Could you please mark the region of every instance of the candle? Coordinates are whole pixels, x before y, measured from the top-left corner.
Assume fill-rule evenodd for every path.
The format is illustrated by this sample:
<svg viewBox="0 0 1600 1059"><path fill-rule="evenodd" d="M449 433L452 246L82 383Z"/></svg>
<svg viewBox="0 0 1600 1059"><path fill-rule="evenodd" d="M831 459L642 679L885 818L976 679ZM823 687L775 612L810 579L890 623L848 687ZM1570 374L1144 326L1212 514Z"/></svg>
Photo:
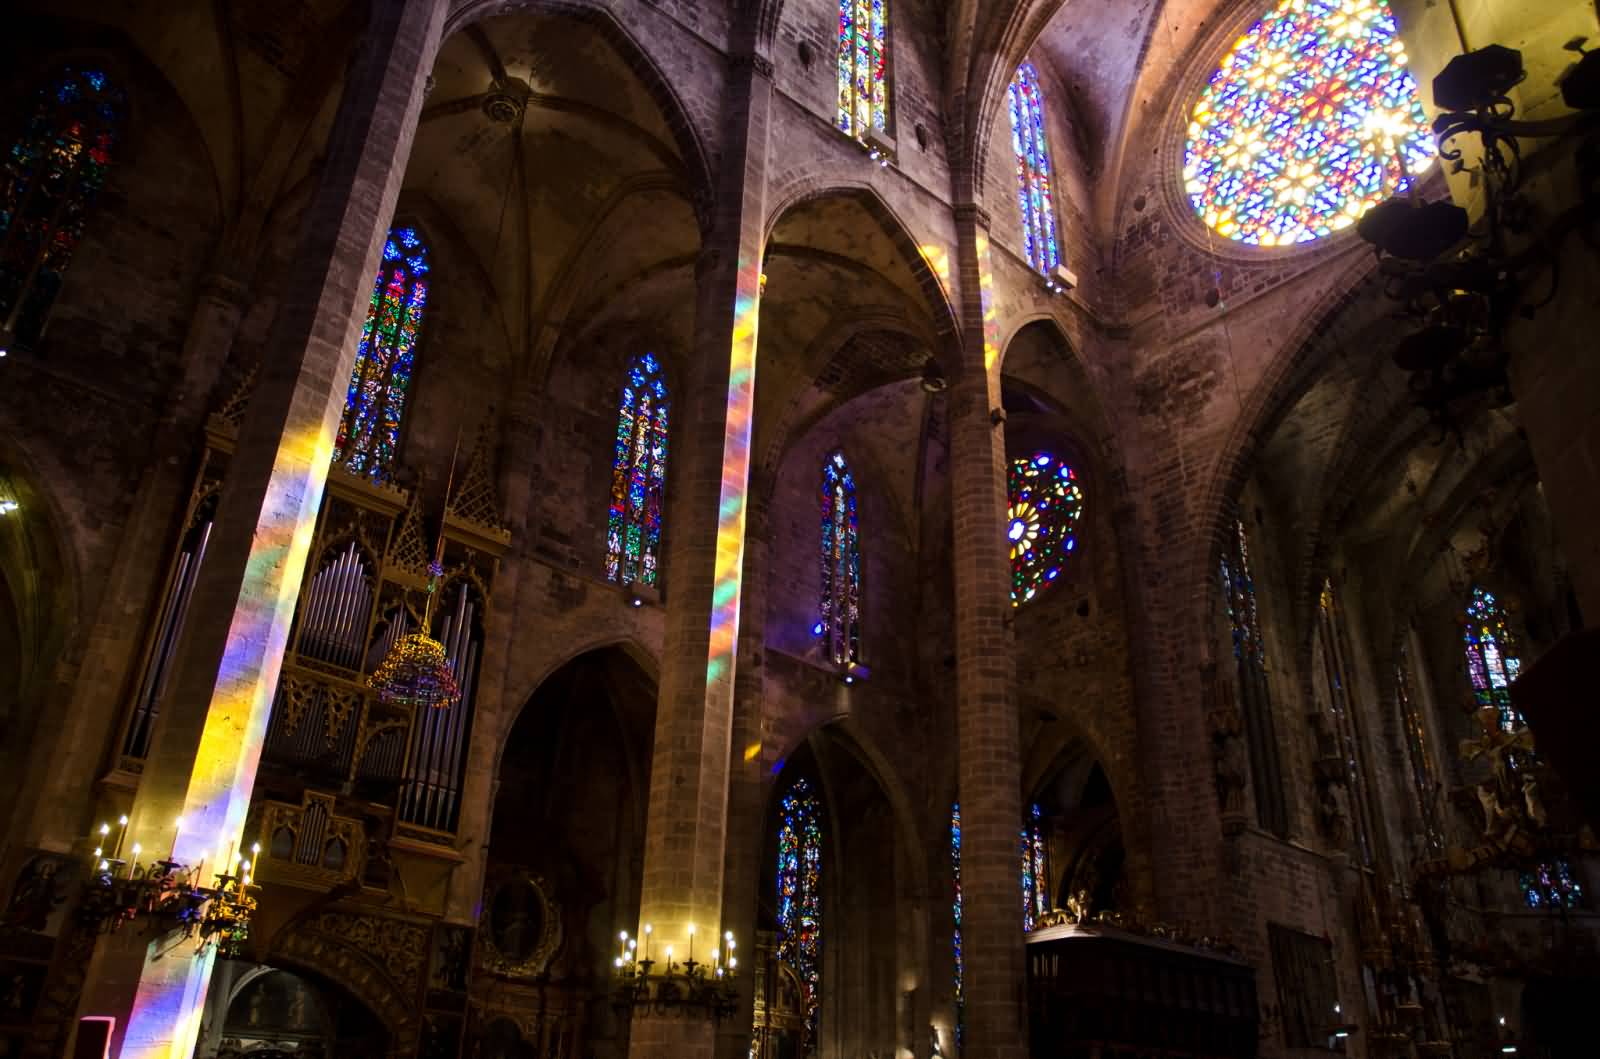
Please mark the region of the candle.
<svg viewBox="0 0 1600 1059"><path fill-rule="evenodd" d="M649 961L649 949L650 937L653 932L653 928L651 924L647 923L644 927L644 960Z"/></svg>
<svg viewBox="0 0 1600 1059"><path fill-rule="evenodd" d="M118 837L113 852L113 859L120 857L120 855L128 823L128 818L125 814L119 817L119 828Z"/></svg>
<svg viewBox="0 0 1600 1059"><path fill-rule="evenodd" d="M627 957L628 951L628 933L625 931L620 932L621 952L618 965L620 966L622 961Z"/></svg>
<svg viewBox="0 0 1600 1059"><path fill-rule="evenodd" d="M687 928L688 936L688 963L693 964L693 949L695 932L695 928L694 924L690 923Z"/></svg>
<svg viewBox="0 0 1600 1059"><path fill-rule="evenodd" d="M167 860L171 862L175 861L176 846L184 823L184 819L180 816L176 819L174 833Z"/></svg>
<svg viewBox="0 0 1600 1059"><path fill-rule="evenodd" d="M134 843L131 850L132 854L132 860L129 867L128 878L132 878L138 865L138 860L143 848L139 843Z"/></svg>
<svg viewBox="0 0 1600 1059"><path fill-rule="evenodd" d="M669 974L673 965L673 950L671 946L668 946L666 950L666 962Z"/></svg>

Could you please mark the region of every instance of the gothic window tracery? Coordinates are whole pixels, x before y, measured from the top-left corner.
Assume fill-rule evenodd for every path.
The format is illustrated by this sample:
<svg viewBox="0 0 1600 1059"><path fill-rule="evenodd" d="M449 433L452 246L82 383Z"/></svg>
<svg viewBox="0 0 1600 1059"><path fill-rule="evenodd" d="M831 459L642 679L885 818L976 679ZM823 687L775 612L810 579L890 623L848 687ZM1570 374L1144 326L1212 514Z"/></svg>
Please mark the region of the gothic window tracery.
<svg viewBox="0 0 1600 1059"><path fill-rule="evenodd" d="M1067 558L1076 548L1075 527L1082 513L1083 494L1074 471L1066 462L1044 451L1030 457L1013 459L1008 476L1009 507L1006 526L1013 577L1011 596L1013 607L1027 601L1060 576Z"/></svg>
<svg viewBox="0 0 1600 1059"><path fill-rule="evenodd" d="M859 661L860 643L860 561L854 480L842 453L836 451L823 464L822 483L820 619L813 631L824 638L828 656L835 663L844 664Z"/></svg>
<svg viewBox="0 0 1600 1059"><path fill-rule="evenodd" d="M1242 521L1236 520L1219 562L1219 581L1236 664L1240 712L1244 725L1258 822L1265 829L1283 838L1288 832L1287 808L1284 796L1280 750L1275 734L1267 677L1264 644L1245 528Z"/></svg>
<svg viewBox="0 0 1600 1059"><path fill-rule="evenodd" d="M951 811L950 846L953 886L952 910L953 918L952 942L954 962L954 994L957 1016L957 1034L960 1035L964 1008L964 977L965 965L963 947L963 898L961 878L961 849L962 839L960 803L953 803Z"/></svg>
<svg viewBox="0 0 1600 1059"><path fill-rule="evenodd" d="M837 67L838 97L836 127L860 140L871 130L886 132L888 121L888 41L887 28L889 0L839 0Z"/></svg>
<svg viewBox="0 0 1600 1059"><path fill-rule="evenodd" d="M431 270L428 247L414 227L394 227L388 232L353 367L345 408L336 437L334 460L353 474L380 482L391 478L398 451L401 426L413 380L417 349L429 292Z"/></svg>
<svg viewBox="0 0 1600 1059"><path fill-rule="evenodd" d="M1025 255L1035 270L1048 275L1060 263L1056 216L1053 198L1050 156L1047 144L1044 101L1037 71L1031 62L1023 61L1009 85L1008 103L1012 134L1012 147L1016 160L1019 204Z"/></svg>
<svg viewBox="0 0 1600 1059"><path fill-rule="evenodd" d="M807 1051L816 1040L820 1002L821 947L822 804L810 781L803 777L793 781L779 803L776 890L778 957L794 969L805 989L806 1032L802 1052Z"/></svg>
<svg viewBox="0 0 1600 1059"><path fill-rule="evenodd" d="M669 395L660 360L649 353L636 356L629 365L620 397L607 531L607 578L615 583L653 586L657 583L668 439Z"/></svg>
<svg viewBox="0 0 1600 1059"><path fill-rule="evenodd" d="M0 332L24 348L33 346L42 336L64 275L82 235L92 202L104 184L118 143L126 97L103 70L70 66L62 68L36 92L32 114L0 163Z"/></svg>
<svg viewBox="0 0 1600 1059"><path fill-rule="evenodd" d="M1432 138L1387 0L1282 0L1234 43L1193 106L1187 131L1183 178L1192 205L1205 224L1222 236L1250 245L1275 246L1312 240L1352 225L1366 210L1404 187L1432 163Z"/></svg>
<svg viewBox="0 0 1600 1059"><path fill-rule="evenodd" d="M1519 675L1520 665L1515 640L1508 626L1504 609L1493 593L1480 586L1474 586L1467 607L1463 634L1467 671L1478 707L1496 709L1501 729L1511 733L1525 722L1511 703L1509 685Z"/></svg>

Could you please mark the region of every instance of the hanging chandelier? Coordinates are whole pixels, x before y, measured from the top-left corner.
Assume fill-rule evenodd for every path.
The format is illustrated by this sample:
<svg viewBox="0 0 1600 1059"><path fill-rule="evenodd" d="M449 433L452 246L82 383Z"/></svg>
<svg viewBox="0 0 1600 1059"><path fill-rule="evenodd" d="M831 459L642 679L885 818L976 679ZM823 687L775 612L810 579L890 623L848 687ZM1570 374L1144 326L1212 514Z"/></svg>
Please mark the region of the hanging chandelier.
<svg viewBox="0 0 1600 1059"><path fill-rule="evenodd" d="M449 708L460 698L460 689L453 672L453 666L442 643L431 636L429 632L438 583L443 574L444 528L441 524L434 557L428 568L427 600L420 629L400 637L368 681L383 704L400 709ZM445 495L449 497L455 463L454 453Z"/></svg>

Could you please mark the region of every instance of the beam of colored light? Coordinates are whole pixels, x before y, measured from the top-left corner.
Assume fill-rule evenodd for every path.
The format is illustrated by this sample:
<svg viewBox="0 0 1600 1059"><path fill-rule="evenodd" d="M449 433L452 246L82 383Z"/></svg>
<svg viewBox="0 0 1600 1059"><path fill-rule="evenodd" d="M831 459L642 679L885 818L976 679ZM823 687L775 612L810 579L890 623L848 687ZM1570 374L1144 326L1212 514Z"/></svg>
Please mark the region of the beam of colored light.
<svg viewBox="0 0 1600 1059"><path fill-rule="evenodd" d="M988 237L986 232L979 230L976 234L976 253L978 264L980 302L982 319L984 350L984 367L987 374L992 372L999 355L999 328Z"/></svg>
<svg viewBox="0 0 1600 1059"><path fill-rule="evenodd" d="M181 814L183 825L171 845L176 862L195 866L202 858L221 869L228 850L239 848L290 627L333 452L332 423L326 428L283 439L270 475L202 733L188 779ZM194 1051L216 949L190 939L171 951L146 956L119 1059L189 1059Z"/></svg>
<svg viewBox="0 0 1600 1059"><path fill-rule="evenodd" d="M759 255L741 259L736 280L736 296L731 347L713 587L713 596L707 670L708 696L711 687L720 681L731 681L738 630L753 411L760 284Z"/></svg>
<svg viewBox="0 0 1600 1059"><path fill-rule="evenodd" d="M919 252L939 281L947 298L950 293L949 287L950 277L950 261L948 251L942 246L932 243L925 243L918 246Z"/></svg>

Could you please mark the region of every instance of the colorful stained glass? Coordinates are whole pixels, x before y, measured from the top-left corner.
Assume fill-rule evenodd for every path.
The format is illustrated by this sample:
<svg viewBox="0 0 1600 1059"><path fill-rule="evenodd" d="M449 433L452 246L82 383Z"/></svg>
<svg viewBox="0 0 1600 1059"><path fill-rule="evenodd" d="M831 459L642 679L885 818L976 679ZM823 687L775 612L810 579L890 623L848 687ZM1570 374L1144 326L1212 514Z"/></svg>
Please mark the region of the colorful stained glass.
<svg viewBox="0 0 1600 1059"><path fill-rule="evenodd" d="M1552 861L1538 863L1533 870L1520 873L1519 882L1528 908L1540 910L1576 909L1583 903L1583 887L1573 878L1569 862L1562 857Z"/></svg>
<svg viewBox="0 0 1600 1059"><path fill-rule="evenodd" d="M860 562L854 481L842 453L835 452L824 462L822 482L820 621L813 627L813 632L824 637L829 658L836 663L844 664L859 661Z"/></svg>
<svg viewBox="0 0 1600 1059"><path fill-rule="evenodd" d="M1492 593L1480 587L1474 587L1466 611L1464 642L1467 670L1478 707L1497 709L1501 728L1510 733L1526 723L1511 703L1509 685L1518 677L1520 666L1514 639L1507 625L1504 609Z"/></svg>
<svg viewBox="0 0 1600 1059"><path fill-rule="evenodd" d="M886 132L888 108L887 58L888 54L887 23L888 0L839 0L839 33L837 63L838 87L837 128L861 140L870 128Z"/></svg>
<svg viewBox="0 0 1600 1059"><path fill-rule="evenodd" d="M1187 134L1184 170L1185 189L1196 212L1217 233L1246 244L1272 246L1308 241L1352 225L1372 206L1401 189L1431 164L1435 148L1389 5L1385 0L1283 0L1235 42L1194 105Z"/></svg>
<svg viewBox="0 0 1600 1059"><path fill-rule="evenodd" d="M959 803L953 803L951 813L951 860L953 884L953 933L952 938L954 961L954 996L956 1008L956 1030L958 1043L962 1035L964 1008L964 970L961 869L961 819Z"/></svg>
<svg viewBox="0 0 1600 1059"><path fill-rule="evenodd" d="M105 183L125 108L125 95L99 70L65 66L37 91L34 107L19 138L0 161L0 330L10 333L18 347L32 348L42 336L63 275L82 236L92 200Z"/></svg>
<svg viewBox="0 0 1600 1059"><path fill-rule="evenodd" d="M1031 805L1021 833L1021 880L1023 907L1023 925L1025 932L1035 929L1039 917L1050 909L1050 890L1046 841L1044 832L1041 807L1036 803Z"/></svg>
<svg viewBox="0 0 1600 1059"><path fill-rule="evenodd" d="M793 967L805 989L806 1031L801 1051L807 1053L816 1039L820 1003L821 927L822 806L808 779L798 778L790 786L779 803L777 885L778 957Z"/></svg>
<svg viewBox="0 0 1600 1059"><path fill-rule="evenodd" d="M1263 643L1252 573L1250 569L1248 545L1243 523L1236 519L1232 563L1225 554L1220 563L1220 576L1222 593L1230 623L1235 657L1242 663L1251 663L1265 670Z"/></svg>
<svg viewBox="0 0 1600 1059"><path fill-rule="evenodd" d="M337 434L334 460L352 473L378 482L391 477L398 451L401 425L415 369L416 349L427 301L430 269L427 246L413 227L394 227L387 236L359 344L344 411Z"/></svg>
<svg viewBox="0 0 1600 1059"><path fill-rule="evenodd" d="M1009 106L1013 151L1016 158L1019 203L1026 256L1035 269L1047 275L1060 263L1052 188L1050 157L1046 140L1044 102L1037 72L1032 63L1024 61L1009 86Z"/></svg>
<svg viewBox="0 0 1600 1059"><path fill-rule="evenodd" d="M1081 515L1083 496L1074 472L1065 462L1043 451L1028 458L1013 459L1008 476L1009 504L1006 530L1010 551L1013 580L1011 596L1013 607L1032 599L1041 589L1060 577L1066 559L1076 548L1075 526Z"/></svg>
<svg viewBox="0 0 1600 1059"><path fill-rule="evenodd" d="M620 398L607 535L607 578L615 583L653 585L657 582L668 438L669 395L659 360L649 353L632 359Z"/></svg>

